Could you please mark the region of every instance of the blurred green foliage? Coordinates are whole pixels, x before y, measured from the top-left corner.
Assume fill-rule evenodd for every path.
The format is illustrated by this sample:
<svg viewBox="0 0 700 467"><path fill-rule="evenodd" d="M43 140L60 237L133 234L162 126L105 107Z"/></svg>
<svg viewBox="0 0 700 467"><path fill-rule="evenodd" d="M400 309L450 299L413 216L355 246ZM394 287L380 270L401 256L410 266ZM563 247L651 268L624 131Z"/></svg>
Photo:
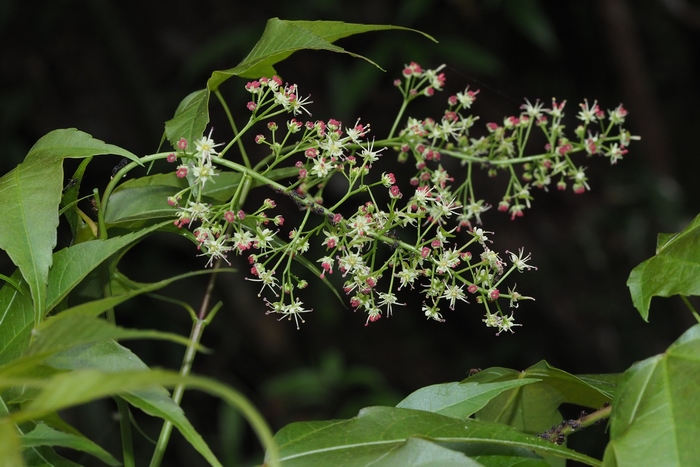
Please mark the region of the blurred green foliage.
<svg viewBox="0 0 700 467"><path fill-rule="evenodd" d="M524 368L544 358L571 373L621 371L634 361L665 349L691 323L678 298L652 303L652 325L644 324L633 308L625 282L632 267L653 254L657 231L679 231L700 209L697 144L692 140L700 119L699 67L697 54L698 28L674 15L659 0L566 2L554 0L407 0L400 2L303 0L276 4L173 0L165 5L154 2L79 0L25 2L6 0L0 3L1 66L0 106L1 174L16 166L36 140L54 128L75 127L140 155L157 150L164 126L185 94L203 87L212 70L229 68L239 62L257 39L269 17L403 25L427 32L441 41L438 45L410 33L382 32L344 40L338 44L373 59L389 72L384 74L364 62L324 52L301 52L279 66L281 76L312 95L314 119L336 118L351 124L360 116L380 137L389 127L400 99L390 85L404 63L414 60L429 67L447 63L448 90L436 99L418 104L411 115L437 117L448 94L469 87L482 89L474 109L484 124L516 113L523 98L568 100L568 116L573 117L582 98L595 99L606 109L623 102L630 112L629 130L642 136L626 160L611 169L598 160L589 161L593 191L583 196L537 192L533 210L516 223L491 210L484 219L501 249L531 249L538 272L524 276L517 288L538 300L521 306L524 326L514 335L496 337L485 332L475 308L465 306L446 316L446 324L426 323L418 309L402 310L365 328L363 318L347 311L320 283L314 283L315 311L301 330L264 315L264 307L241 273L219 277L217 294L226 305L206 334L202 343L216 352L197 361L194 371L226 381L248 393L276 430L293 419L347 417L362 406L391 402L421 386L464 378L471 368L493 366ZM178 238L158 236L139 246L125 259L125 272L136 279L157 280L164 269L174 274L203 266L189 244ZM183 407L203 434L227 434L218 448L232 464L248 460L245 442L232 443L230 437L251 437L230 414L211 398L187 394ZM124 306L117 316L122 325L188 333L188 320L179 309L147 297ZM149 364L178 368L181 349L166 343L137 342L129 345ZM192 279L168 293L195 306L203 292L204 280ZM236 112L244 111L243 81L231 80L222 88ZM112 170L110 163L92 166L84 188L104 187ZM88 432L105 418L92 416L105 406L94 406L75 413ZM191 459L173 443L165 461L186 466ZM12 266L5 257L0 258L0 273L10 274ZM139 423L152 437L157 428L146 418ZM245 272L247 262L234 264Z"/></svg>

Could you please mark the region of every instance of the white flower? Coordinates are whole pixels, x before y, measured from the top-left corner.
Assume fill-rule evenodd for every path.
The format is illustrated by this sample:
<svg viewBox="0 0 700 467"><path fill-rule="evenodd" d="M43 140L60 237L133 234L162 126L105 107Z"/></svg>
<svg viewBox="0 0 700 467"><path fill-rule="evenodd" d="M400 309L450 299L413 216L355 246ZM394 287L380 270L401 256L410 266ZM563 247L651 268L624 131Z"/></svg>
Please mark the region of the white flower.
<svg viewBox="0 0 700 467"><path fill-rule="evenodd" d="M278 282L274 275L276 270L268 270L264 268L261 264L257 264L253 266L257 273L257 278L253 278L247 277L244 279L256 282L260 282L263 284L258 294L259 298L261 296L263 291L266 287L270 289L275 296L279 296L275 289L275 288L279 288Z"/></svg>
<svg viewBox="0 0 700 467"><path fill-rule="evenodd" d="M364 262L361 256L356 252L349 252L345 251L343 256L338 258L338 264L343 272L343 276L348 273L351 273L356 270L364 266Z"/></svg>
<svg viewBox="0 0 700 467"><path fill-rule="evenodd" d="M224 143L215 144L211 137L213 131L212 127L208 136L204 136L195 142L196 153L196 157L202 160L206 163L211 164L211 157L218 154L215 148Z"/></svg>
<svg viewBox="0 0 700 467"><path fill-rule="evenodd" d="M400 305L404 306L406 303L398 303L398 299L394 294L390 292L388 293L378 292L379 299L378 306L387 306L387 317L392 316L392 305Z"/></svg>
<svg viewBox="0 0 700 467"><path fill-rule="evenodd" d="M520 108L524 110L527 115L535 119L539 118L543 112L543 104L539 100L532 104L526 98L525 103Z"/></svg>
<svg viewBox="0 0 700 467"><path fill-rule="evenodd" d="M205 267L212 267L214 259L222 259L230 265L230 263L226 257L227 253L233 249L231 246L225 245L227 239L227 235L220 235L217 239L210 235L207 235L201 246L203 253L198 256L209 256L209 259Z"/></svg>
<svg viewBox="0 0 700 467"><path fill-rule="evenodd" d="M405 264L402 265L402 270L397 273L395 273L395 277L398 277L400 279L400 283L399 290L405 286L410 285L412 289L415 279L419 277L420 273L417 269L413 267L409 267Z"/></svg>
<svg viewBox="0 0 700 467"><path fill-rule="evenodd" d="M312 309L304 309L300 300L297 297L293 303L288 305L284 305L280 313L283 315L280 320L286 317L289 321L294 318L297 329L299 331L299 322L304 323L304 319L300 315L303 313L307 313L312 311Z"/></svg>
<svg viewBox="0 0 700 467"><path fill-rule="evenodd" d="M454 310L455 308L455 304L456 300L460 300L466 302L467 302L466 298L461 286L459 286L452 284L454 285L446 286L444 294L440 298L446 299L450 301L449 309Z"/></svg>
<svg viewBox="0 0 700 467"><path fill-rule="evenodd" d="M476 220L477 224L482 224L481 220L480 215L491 208L490 204L486 204L484 200L480 200L476 201L472 200L467 206L467 219L471 219L473 216Z"/></svg>
<svg viewBox="0 0 700 467"><path fill-rule="evenodd" d="M210 211L209 205L204 204L199 202L189 201L188 207L181 210L188 214L188 218L192 221L200 220L204 223L209 223L208 218Z"/></svg>
<svg viewBox="0 0 700 467"><path fill-rule="evenodd" d="M360 155L365 163L369 166L373 163L377 161L381 155L381 151L385 150L386 147L375 151L373 148L374 144L374 140L368 144L368 146L363 149Z"/></svg>
<svg viewBox="0 0 700 467"><path fill-rule="evenodd" d="M447 274L452 275L452 269L458 265L460 261L460 253L455 248L451 250L444 250L437 260L433 260L437 266L435 271L440 274Z"/></svg>
<svg viewBox="0 0 700 467"><path fill-rule="evenodd" d="M531 254L527 254L524 258L523 255L525 250L521 247L517 255L511 252L506 252L510 255L510 259L516 269L520 272L527 269L537 269L536 267L531 265L527 264L531 258Z"/></svg>
<svg viewBox="0 0 700 467"><path fill-rule="evenodd" d="M207 181L212 180L210 181L214 182L213 177L219 175L214 169L217 168L210 163L204 162L202 165L196 166L192 168L192 173L195 179L195 184L199 185L200 189L203 189Z"/></svg>
<svg viewBox="0 0 700 467"><path fill-rule="evenodd" d="M313 166L309 172L319 178L325 178L335 166L331 163L329 164L324 157L318 157L313 160Z"/></svg>
<svg viewBox="0 0 700 467"><path fill-rule="evenodd" d="M478 242L482 245L483 245L488 241L489 241L487 236L486 235L487 233L491 233L493 232L484 231L483 229L479 228L475 228L470 232Z"/></svg>
<svg viewBox="0 0 700 467"><path fill-rule="evenodd" d="M588 124L596 120L597 102L598 101L594 101L592 106L589 106L587 99L584 99L584 103L580 104L581 110L577 115L577 118L581 120L586 124Z"/></svg>
<svg viewBox="0 0 700 467"><path fill-rule="evenodd" d="M480 91L469 91L468 85L464 92L457 92L455 96L462 107L468 110L476 99L476 94Z"/></svg>
<svg viewBox="0 0 700 467"><path fill-rule="evenodd" d="M428 307L428 306L424 304L422 308L426 317L429 319L432 319L439 322L444 322L444 319L443 319L441 314L433 307Z"/></svg>
<svg viewBox="0 0 700 467"><path fill-rule="evenodd" d="M275 232L273 232L267 228L263 229L258 228L256 236L254 238L254 246L262 251L267 250L275 236Z"/></svg>

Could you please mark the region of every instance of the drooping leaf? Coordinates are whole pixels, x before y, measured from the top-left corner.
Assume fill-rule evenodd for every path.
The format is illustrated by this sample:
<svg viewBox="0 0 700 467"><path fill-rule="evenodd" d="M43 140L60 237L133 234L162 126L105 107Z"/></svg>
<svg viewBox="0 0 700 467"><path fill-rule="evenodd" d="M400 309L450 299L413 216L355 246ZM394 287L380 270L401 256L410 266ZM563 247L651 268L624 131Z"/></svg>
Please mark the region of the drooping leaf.
<svg viewBox="0 0 700 467"><path fill-rule="evenodd" d="M24 451L25 460L27 467L82 467L82 466L59 455L52 449L46 446L42 446L38 447L30 448Z"/></svg>
<svg viewBox="0 0 700 467"><path fill-rule="evenodd" d="M152 292L180 280L187 278L205 274L211 274L214 270L218 273L223 272L232 272L235 270L229 269L214 269L212 270L198 270L171 277L154 283L140 283L133 281L129 281L132 287L129 291L116 295L80 304L65 310L50 319L55 320L65 319L73 315L80 316L84 315L91 316L96 316L115 306L140 294Z"/></svg>
<svg viewBox="0 0 700 467"><path fill-rule="evenodd" d="M541 380L530 378L520 379L494 383L458 382L440 384L428 386L417 390L400 402L397 407L428 411L457 418L468 418L486 405L489 401L505 391L528 384L534 383Z"/></svg>
<svg viewBox="0 0 700 467"><path fill-rule="evenodd" d="M587 456L527 434L522 433L506 425L471 419L464 420L418 410L384 407L370 407L360 411L357 417L347 420L340 420L292 423L281 430L275 435L280 451L281 459L284 466L331 465L371 465L398 449L404 448L410 439L417 438L445 445L456 451L468 451L470 455L485 454L486 450L492 455L523 449L522 458L529 458L532 450L540 455L550 455L578 461L589 465L598 466L600 462ZM426 449L421 455L429 456L431 451ZM432 460L427 456L426 463Z"/></svg>
<svg viewBox="0 0 700 467"><path fill-rule="evenodd" d="M21 443L20 436L23 436L27 431L31 429L31 422L22 424L21 426L4 417L10 413L8 407L0 396L0 465L5 465L15 467L21 467L25 466L30 467L36 466L47 467L80 467L79 465L60 456L49 447L45 446L28 446Z"/></svg>
<svg viewBox="0 0 700 467"><path fill-rule="evenodd" d="M29 432L21 436L21 441L23 449L32 448L43 446L59 446L81 451L89 454L99 459L104 463L111 466L117 466L122 464L110 454L92 441L85 437L67 433L54 429L40 422Z"/></svg>
<svg viewBox="0 0 700 467"><path fill-rule="evenodd" d="M195 376L182 376L174 372L162 370L147 370L121 371L112 373L88 369L80 369L42 379L30 378L0 378L0 389L17 386L35 387L41 389L35 399L4 419L0 418L0 430L4 420L19 422L36 418L60 410L107 396L122 395L142 390L151 390L157 385L172 387L179 384L184 384L188 387L197 388L221 398L243 413L253 426L264 445L272 454L273 459L277 459L277 452L269 429L259 414L250 403L239 393L227 386L214 380ZM221 465L203 442L193 445L207 460L212 465L217 466ZM12 453L12 448L4 447L4 440L0 439L0 452Z"/></svg>
<svg viewBox="0 0 700 467"><path fill-rule="evenodd" d="M64 370L93 369L109 373L131 371L148 371L149 367L128 349L113 341L105 341L74 347L50 358L46 363L53 367ZM126 401L150 415L159 417L171 422L193 446L198 445L200 449L207 450L206 445L189 421L182 410L171 398L168 392L164 387L158 385L148 388L135 390L120 394Z"/></svg>
<svg viewBox="0 0 700 467"><path fill-rule="evenodd" d="M700 216L697 216L684 230L675 235L661 234L658 241L656 255L643 262L632 270L627 282L634 305L644 320L648 322L649 308L653 296L668 297L675 295L700 295Z"/></svg>
<svg viewBox="0 0 700 467"><path fill-rule="evenodd" d="M15 367L23 367L31 364L37 359L33 356L38 355L43 358L78 344L108 339L120 339L151 338L166 339L186 345L188 340L178 335L156 331L127 329L121 328L95 318L107 310L138 295L154 291L164 287L178 280L198 275L212 273L208 270L199 270L169 278L155 283L140 283L132 282L132 287L128 292L80 304L48 318L36 330L38 337L34 341L29 353L21 358L13 353L14 358L7 364L11 371L15 371ZM21 342L28 344L32 326L30 321L18 334L25 337ZM228 269L223 269L218 272L232 271ZM20 352L26 352L24 347Z"/></svg>
<svg viewBox="0 0 700 467"><path fill-rule="evenodd" d="M48 275L49 282L47 290L47 304L44 314L51 310L86 277L108 258L134 242L157 230L165 224L160 224L136 232L103 240L97 239L92 241L80 243L60 250L53 255L54 264Z"/></svg>
<svg viewBox="0 0 700 467"><path fill-rule="evenodd" d="M696 465L700 456L700 392L697 387L700 380L700 325L696 325L687 331L664 353L635 364L625 372L614 400L610 421L610 441L605 451L604 466L667 465Z"/></svg>
<svg viewBox="0 0 700 467"><path fill-rule="evenodd" d="M77 314L67 314L61 313L47 319L36 328L34 341L29 350L29 355L49 355L79 345L106 341L112 339L116 340L155 339L166 340L187 346L189 342L187 338L176 334L152 330L131 329L118 326L103 319L91 316L87 313Z"/></svg>
<svg viewBox="0 0 700 467"><path fill-rule="evenodd" d="M106 259L128 245L157 229L158 225L154 227L120 237L114 237L107 240L95 240L74 245L56 252L53 256L53 265L48 275L49 282L47 290L45 314L52 309L92 271ZM35 326L33 306L29 293L22 294L5 285L0 291L0 318L3 324L0 328L0 365L10 362L24 353L30 341L31 331ZM120 301L113 299L113 303L117 304L130 297L122 297ZM12 276L19 278L19 272ZM103 311L110 307L104 307Z"/></svg>
<svg viewBox="0 0 700 467"><path fill-rule="evenodd" d="M64 158L83 158L95 155L114 154L138 161L135 155L116 146L107 144L75 129L53 130L43 137L31 148L24 161L9 173L0 178L0 213L3 219L3 227L0 231L0 248L5 250L15 265L19 268L31 291L36 323L41 320L45 304L48 273L52 263L52 251L57 241L56 230L59 220L58 211L63 185L63 175L62 162Z"/></svg>
<svg viewBox="0 0 700 467"><path fill-rule="evenodd" d="M403 27L386 25L373 25L346 23L338 21L289 21L272 18L268 22L261 38L244 60L234 68L223 71L215 71L207 82L207 88L212 91L216 89L225 81L233 76L256 79L262 76L271 77L276 74L274 65L287 58L296 51L309 49L329 51L348 54L354 57L363 59L379 68L381 67L366 57L353 53L333 44L337 40L354 35L373 31L392 30L400 30L416 32L434 41L432 37L419 31Z"/></svg>
<svg viewBox="0 0 700 467"><path fill-rule="evenodd" d="M218 89L221 84L233 76L256 79L262 76L272 77L275 73L274 65L289 57L293 53L304 49L323 50L348 54L354 57L361 58L378 67L379 66L366 57L349 52L333 43L339 39L366 32L386 30L400 30L417 32L434 41L432 37L422 32L397 26L356 24L333 21L289 21L272 18L268 22L261 38L248 55L235 67L227 70L215 71L208 80L206 88L192 93L181 102L172 119L165 123L165 135L174 148L180 138L184 138L191 144L203 134L209 121L208 107L211 93Z"/></svg>
<svg viewBox="0 0 700 467"><path fill-rule="evenodd" d="M94 138L90 135L74 128L53 130L46 135L39 139L29 151L24 162L34 162L36 161L45 162L67 158L76 158L80 159L96 155L118 155L140 164L139 158L131 152L114 145L104 143L103 141Z"/></svg>

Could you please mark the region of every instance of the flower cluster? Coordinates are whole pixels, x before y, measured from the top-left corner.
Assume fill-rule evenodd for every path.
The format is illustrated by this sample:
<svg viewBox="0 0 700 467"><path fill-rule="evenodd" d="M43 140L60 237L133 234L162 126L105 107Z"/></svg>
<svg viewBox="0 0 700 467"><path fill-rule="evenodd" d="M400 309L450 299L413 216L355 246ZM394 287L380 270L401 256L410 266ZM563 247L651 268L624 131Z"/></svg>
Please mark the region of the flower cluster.
<svg viewBox="0 0 700 467"><path fill-rule="evenodd" d="M422 294L422 310L427 319L443 322L445 309L455 310L460 302L481 304L485 310L484 323L499 333L516 328L513 310L526 298L505 282L513 274L535 269L524 250L503 255L492 249L492 233L481 228L482 216L492 205L475 196L472 177L477 168L485 167L491 177L505 171L511 178L497 209L519 218L532 201L531 188L546 189L552 182L561 190L571 183L575 194L589 189L584 167L574 164L575 153L607 156L613 165L624 156L633 137L622 128L627 113L622 105L606 114L596 104L582 103L574 141L565 136L562 121L565 102L552 101L551 109L526 101L519 115L505 118L502 124L487 123L481 136L473 135L478 118L468 113L480 92L468 88L447 98L447 108L440 120L407 118L402 130L396 131L401 115L388 137L377 144L369 137L370 127L357 121L349 127L334 119L301 121L296 118L307 113L308 98L301 98L297 88L274 77L252 81L245 85L252 98L246 106L250 119L238 139L258 122L267 121L266 130L253 137L255 143L270 150L254 167L243 154L244 169L218 156L210 133L195 142L195 152L187 152L188 143L182 139L172 160L181 159L176 176L187 178L190 187L167 199L170 204L178 207L176 225L190 227L202 255L209 256L208 265L232 252L249 256L251 281L259 282L270 312L299 324L307 312L296 291L309 285L292 271L293 260L304 258L313 242L326 250L319 259L300 262L326 280L333 274L340 275L351 307L366 314L365 325L391 314L401 303L402 288ZM205 187L216 182L215 162L261 180L291 201L303 212L297 225L283 227L285 218L268 214L278 202L267 197L256 209L242 210L247 193L242 182L231 201L215 207L204 202ZM406 103L420 96L432 96L446 85L442 67L429 71L412 62L395 82ZM400 162L414 161L416 173L403 185L392 172L375 173L375 166L388 147L397 151ZM332 178L340 178L347 191L335 204L324 204L324 190ZM546 139L541 154L524 155L529 138L534 128L540 128ZM454 157L467 167L457 181L442 165L442 157ZM287 186L278 183L282 175L293 178ZM281 125L272 118L286 114L288 120ZM348 203L360 198L360 203L351 209Z"/></svg>

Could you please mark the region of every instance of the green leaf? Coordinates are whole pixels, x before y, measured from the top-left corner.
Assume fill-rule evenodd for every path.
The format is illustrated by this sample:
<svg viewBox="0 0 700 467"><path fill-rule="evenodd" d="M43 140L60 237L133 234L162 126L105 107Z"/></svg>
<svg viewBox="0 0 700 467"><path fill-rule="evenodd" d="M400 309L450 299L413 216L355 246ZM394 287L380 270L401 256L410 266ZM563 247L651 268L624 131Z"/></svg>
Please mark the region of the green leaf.
<svg viewBox="0 0 700 467"><path fill-rule="evenodd" d="M203 89L194 92L185 97L176 110L173 118L165 122L165 135L173 147L177 147L177 142L182 138L186 139L189 145L193 145L196 139L201 137L209 120L208 108L210 93L209 89Z"/></svg>
<svg viewBox="0 0 700 467"><path fill-rule="evenodd" d="M104 341L112 339L116 340L139 339L157 339L166 340L187 346L189 342L187 338L176 334L152 330L129 329L118 326L103 319L91 316L87 313L75 314L60 313L47 319L36 328L34 341L29 350L29 355L48 355L79 345Z"/></svg>
<svg viewBox="0 0 700 467"><path fill-rule="evenodd" d="M106 206L105 219L110 226L138 221L150 220L162 218L174 218L177 209L167 204L167 198L189 187L187 180L179 178L173 173L165 173L130 180L121 185L112 193ZM234 195L243 177L239 172L220 172L214 179L212 183L208 183L202 193L204 202L213 203L221 203L229 201ZM274 169L264 176L273 181L298 176L298 169L293 167ZM252 187L262 186L258 180L252 180Z"/></svg>
<svg viewBox="0 0 700 467"><path fill-rule="evenodd" d="M576 375L576 377L591 387L594 388L603 395L612 401L615 392L622 378L622 373L616 374L596 374Z"/></svg>
<svg viewBox="0 0 700 467"><path fill-rule="evenodd" d="M18 269L12 276L13 280L17 281L20 287L19 291L11 286L6 285L0 288L0 367L22 355L29 344L30 338L30 332L34 323L34 312L33 305L27 284L21 279L21 274Z"/></svg>
<svg viewBox="0 0 700 467"><path fill-rule="evenodd" d="M23 436L33 423L31 422L25 423L21 426L16 424L4 417L0 417L0 460L6 465L15 467L22 466L39 466L44 467L48 466L57 467L80 467L79 465L64 458L55 453L51 448L44 446L22 446L19 435ZM9 410L3 399L0 396L0 416L4 416L9 414Z"/></svg>
<svg viewBox="0 0 700 467"><path fill-rule="evenodd" d="M281 459L285 467L316 465L368 465L379 462L397 450L405 447L410 439L418 438L440 444L456 451L471 450L475 453L489 451L497 453L515 449L523 449L522 457L529 457L532 450L540 455L550 455L597 466L600 462L592 458L533 436L522 433L506 425L471 419L464 420L418 410L384 407L371 407L362 410L354 419L311 422L298 422L287 425L275 435L280 451ZM425 456L429 455L430 451L424 451ZM424 462L432 460L428 456Z"/></svg>
<svg viewBox="0 0 700 467"><path fill-rule="evenodd" d="M371 25L347 23L336 21L289 21L272 18L268 22L261 38L244 60L234 68L222 71L215 71L207 83L207 88L212 91L217 89L223 82L233 76L256 79L262 76L271 77L276 74L273 65L287 58L296 51L309 49L345 53L357 58L363 59L381 69L378 65L368 58L349 52L333 43L339 39L366 32L388 30L400 30L416 32L434 41L432 37L419 31L403 27L386 25Z"/></svg>
<svg viewBox="0 0 700 467"><path fill-rule="evenodd" d="M211 270L200 270L172 277L155 283L148 283L144 284L131 282L133 289L128 292L84 303L65 310L58 314L47 318L36 330L37 337L34 341L29 354L24 357L16 359L0 370L14 371L13 367L25 367L25 359L29 362L35 361L35 354L43 358L57 352L79 344L114 338L122 339L149 338L165 339L187 345L188 340L175 334L146 330L125 329L95 318L101 314L113 307L140 294L155 291L181 279L203 274L211 274ZM232 271L228 269L223 269L218 272Z"/></svg>
<svg viewBox="0 0 700 467"><path fill-rule="evenodd" d="M5 276L7 275L0 274L0 280L5 282L12 287L17 291L21 293L23 293L23 291L21 290L19 282L11 277Z"/></svg>
<svg viewBox="0 0 700 467"><path fill-rule="evenodd" d="M105 240L95 240L74 245L56 252L53 256L53 265L48 275L49 284L47 289L46 308L42 316L50 311L93 270L109 257L144 236L158 229L158 225L154 227L130 234ZM10 287L5 286L0 291L0 325L0 365L6 364L22 355L29 344L31 332L35 325L33 307L28 293L23 295ZM112 298L109 302L113 306L141 292L137 292L130 296L117 299ZM19 279L19 271L12 276ZM100 310L104 311L111 306L106 306ZM163 287L166 284L155 287Z"/></svg>
<svg viewBox="0 0 700 467"><path fill-rule="evenodd" d="M146 220L166 218L174 218L178 208L169 205L167 201L168 197L173 196L177 193L177 190L169 186L156 185L152 186L135 187L114 192L109 198L105 215L105 221L110 225L126 222L141 220Z"/></svg>
<svg viewBox="0 0 700 467"><path fill-rule="evenodd" d="M24 451L25 461L28 467L82 467L81 465L62 457L48 447L37 447Z"/></svg>
<svg viewBox="0 0 700 467"><path fill-rule="evenodd" d="M43 137L31 148L24 161L9 173L0 178L0 213L3 219L3 227L0 231L0 248L6 251L13 262L20 270L29 287L34 305L34 320L38 323L41 319L45 304L46 290L49 269L52 264L52 251L57 241L56 229L59 221L58 211L63 185L63 175L62 162L64 158L81 158L103 154L116 154L137 161L137 157L131 153L116 146L107 144L75 129L53 130Z"/></svg>
<svg viewBox="0 0 700 467"><path fill-rule="evenodd" d="M476 415L478 419L506 424L526 433L541 433L564 420L558 409L562 403L571 403L587 407L599 408L612 399L608 380L606 385L591 377L587 380L552 367L544 360L521 372L500 368L487 369L468 378L466 382L490 383L528 378L538 379L538 382L520 387L504 392L493 399ZM565 465L549 456L547 460L553 465Z"/></svg>
<svg viewBox="0 0 700 467"><path fill-rule="evenodd" d="M479 467L483 465L468 457L464 454L447 448L435 443L419 438L409 438L403 445L396 449L389 452L381 458L381 466L386 467L410 467L414 466L418 467L431 466L440 467L444 466L451 467Z"/></svg>
<svg viewBox="0 0 700 467"><path fill-rule="evenodd" d="M248 55L235 67L227 70L215 71L208 80L206 89L193 92L180 103L174 117L165 123L165 135L174 148L180 138L185 138L190 145L203 134L209 121L208 107L211 93L217 90L222 83L234 76L256 79L262 76L270 77L276 74L274 66L295 52L306 49L323 50L347 54L365 60L381 69L378 65L368 58L352 53L332 44L339 39L366 32L386 30L400 30L416 32L434 41L432 37L419 31L398 26L357 24L334 21L289 21L272 18L268 22L261 38Z"/></svg>
<svg viewBox="0 0 700 467"><path fill-rule="evenodd" d="M169 206L166 199L189 187L187 180L179 178L172 172L163 174L157 174L130 180L122 184L112 193L106 206L105 219L108 224L114 224L139 220L147 220L159 218L175 218L176 207ZM220 172L212 182L208 183L202 193L204 197L204 202L226 202L232 198L242 178L240 173L230 172Z"/></svg>
<svg viewBox="0 0 700 467"><path fill-rule="evenodd" d="M114 373L139 370L148 371L148 366L129 350L114 341L105 341L72 348L47 360L47 364L55 368L64 370L93 369L108 373ZM130 391L121 395L126 401L150 415L159 417L172 423L193 446L198 446L205 451L209 451L205 443L191 424L180 407L172 400L167 390L161 386L154 386L149 388Z"/></svg>
<svg viewBox="0 0 700 467"><path fill-rule="evenodd" d="M162 370L146 370L122 371L111 373L88 369L81 369L41 379L33 378L0 378L0 390L10 387L23 385L42 389L33 401L23 406L22 410L12 412L7 418L0 418L0 431L5 420L19 422L32 419L106 396L122 395L126 398L135 391L152 390L157 385L172 387L180 384L199 389L220 397L228 403L242 412L251 423L273 459L277 459L277 452L269 430L259 414L245 398L233 389L214 380L193 376L182 376L174 372ZM211 464L217 466L221 465L202 441L193 445ZM4 446L7 442L0 438L0 453L13 454L12 447Z"/></svg>
<svg viewBox="0 0 700 467"><path fill-rule="evenodd" d="M675 235L660 234L656 255L643 262L632 270L627 282L634 305L644 320L648 321L649 310L651 298L655 296L668 297L675 295L700 295L700 216L697 216L684 230Z"/></svg>
<svg viewBox="0 0 700 467"><path fill-rule="evenodd" d="M468 418L486 405L491 400L503 392L517 387L541 381L537 379L527 378L495 383L457 382L432 385L417 390L400 402L397 407L427 411L457 418Z"/></svg>
<svg viewBox="0 0 700 467"><path fill-rule="evenodd" d="M124 293L80 304L65 310L51 318L55 320L64 319L70 316L75 315L80 316L84 315L91 316L96 316L119 304L140 294L154 291L169 285L174 282L182 279L199 275L210 274L214 272L236 272L231 269L216 269L208 270L204 269L190 272L175 276L153 283L140 283L129 280L129 286L133 289ZM121 280L121 276L117 276L117 280Z"/></svg>
<svg viewBox="0 0 700 467"><path fill-rule="evenodd" d="M157 230L165 224L160 224L132 233L103 240L98 239L77 244L60 250L53 255L54 264L48 275L47 304L44 314L50 311L90 273L111 256L144 237Z"/></svg>
<svg viewBox="0 0 700 467"><path fill-rule="evenodd" d="M21 445L16 425L5 417L0 417L0 458L5 466L21 467L26 465L23 458L20 447Z"/></svg>
<svg viewBox="0 0 700 467"><path fill-rule="evenodd" d="M96 155L105 155L109 154L122 156L142 165L138 157L131 152L114 145L107 144L100 140L94 138L90 135L74 128L69 129L58 129L50 132L46 135L39 139L29 151L24 162L45 162L67 158L78 158L80 159Z"/></svg>
<svg viewBox="0 0 700 467"><path fill-rule="evenodd" d="M660 465L696 465L700 456L700 393L697 386L700 381L700 325L696 325L687 331L664 353L635 364L625 372L614 401L610 421L610 441L605 451L604 465L615 466Z"/></svg>
<svg viewBox="0 0 700 467"><path fill-rule="evenodd" d="M117 466L122 464L110 454L92 441L82 436L62 432L54 429L42 423L38 423L33 430L23 435L21 439L23 450L29 447L50 446L60 446L85 452L99 459L106 464L112 466Z"/></svg>

